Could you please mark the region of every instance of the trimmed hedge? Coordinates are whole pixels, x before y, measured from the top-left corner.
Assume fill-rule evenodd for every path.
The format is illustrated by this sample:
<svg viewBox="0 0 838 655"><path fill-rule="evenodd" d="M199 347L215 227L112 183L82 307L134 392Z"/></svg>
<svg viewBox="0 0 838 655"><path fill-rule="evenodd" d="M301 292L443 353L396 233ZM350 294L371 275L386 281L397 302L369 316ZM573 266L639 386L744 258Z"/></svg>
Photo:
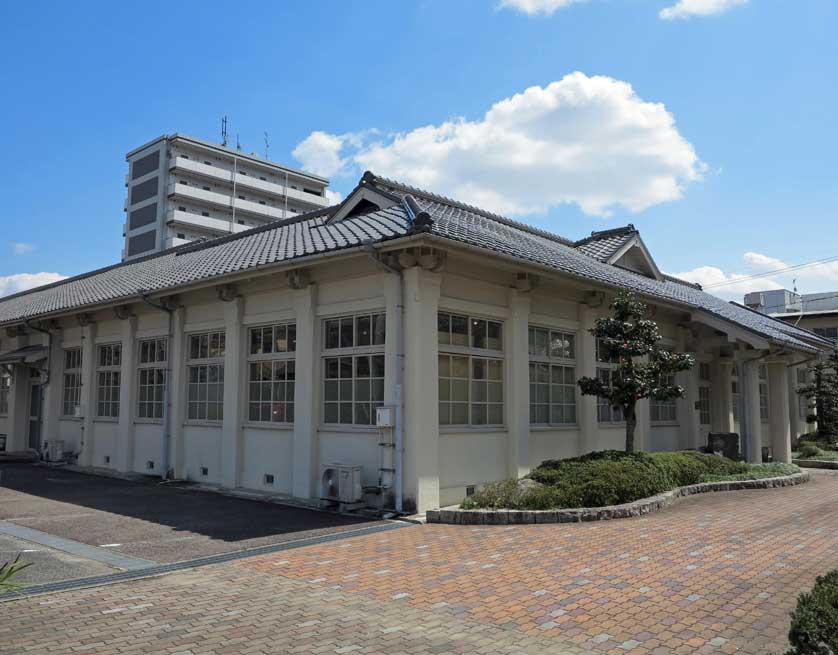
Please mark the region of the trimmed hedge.
<svg viewBox="0 0 838 655"><path fill-rule="evenodd" d="M622 504L657 495L677 487L712 481L757 479L799 472L796 466L779 464L773 465L749 465L715 455L691 451L647 453L631 453L609 450L594 452L575 458L560 460L546 460L525 478L537 483L522 484L519 480L508 480L487 485L461 503L462 509L499 508L533 510L567 508L598 507Z"/></svg>
<svg viewBox="0 0 838 655"><path fill-rule="evenodd" d="M789 641L792 647L786 655L833 655L838 653L838 569L817 578L811 592L800 594L796 608L791 615L791 625L789 633Z"/></svg>

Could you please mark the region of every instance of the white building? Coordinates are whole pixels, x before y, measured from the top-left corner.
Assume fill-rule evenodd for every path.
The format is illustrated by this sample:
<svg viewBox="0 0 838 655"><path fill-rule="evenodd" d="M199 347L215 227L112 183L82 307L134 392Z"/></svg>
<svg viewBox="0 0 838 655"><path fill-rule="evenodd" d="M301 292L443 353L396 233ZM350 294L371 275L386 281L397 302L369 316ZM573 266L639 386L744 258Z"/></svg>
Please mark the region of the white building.
<svg viewBox="0 0 838 655"><path fill-rule="evenodd" d="M475 485L523 474L546 459L624 446L624 426L618 413L579 391L575 381L582 376L607 375L612 363L599 360L591 328L619 290L631 289L648 303L669 347L694 353L698 366L677 376L688 392L682 400L638 404L637 443L645 450L696 448L706 443L708 432L739 432L746 459L759 462L766 448L781 462L790 459L790 436L802 430L797 402L792 396L796 370L830 346L829 340L703 292L698 287L661 274L636 229L610 230L575 243L490 213L367 173L342 205L128 262L0 300L0 364L8 371L0 391L0 430L10 451L59 441L84 467L171 476L307 499L322 495L322 467L336 462L360 467L368 503L385 502L421 511L460 501ZM393 426L375 426L376 408L393 408Z"/></svg>
<svg viewBox="0 0 838 655"><path fill-rule="evenodd" d="M799 294L783 289L746 293L744 300L746 306L779 319L813 331L838 343L838 291L804 294Z"/></svg>
<svg viewBox="0 0 838 655"><path fill-rule="evenodd" d="M326 189L329 180L272 162L257 156L180 134L160 137L126 154L129 169L125 181L126 188L123 260L146 255L201 238L211 238L244 230L327 206Z"/></svg>

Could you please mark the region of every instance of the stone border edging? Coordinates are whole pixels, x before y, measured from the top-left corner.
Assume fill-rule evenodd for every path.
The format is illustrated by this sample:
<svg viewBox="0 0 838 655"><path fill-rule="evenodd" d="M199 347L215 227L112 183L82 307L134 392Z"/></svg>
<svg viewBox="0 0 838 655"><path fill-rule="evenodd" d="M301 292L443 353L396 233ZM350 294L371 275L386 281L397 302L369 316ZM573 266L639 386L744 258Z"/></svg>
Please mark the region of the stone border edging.
<svg viewBox="0 0 838 655"><path fill-rule="evenodd" d="M464 525L547 524L605 520L634 517L657 511L675 503L680 498L702 493L751 489L765 489L800 485L809 480L809 473L802 472L786 476L758 479L701 483L680 487L659 495L624 504L604 507L549 510L463 509L453 508L430 510L426 513L428 523L440 523Z"/></svg>
<svg viewBox="0 0 838 655"><path fill-rule="evenodd" d="M838 460L827 460L805 459L793 459L791 462L801 467L810 468L827 469L838 470Z"/></svg>

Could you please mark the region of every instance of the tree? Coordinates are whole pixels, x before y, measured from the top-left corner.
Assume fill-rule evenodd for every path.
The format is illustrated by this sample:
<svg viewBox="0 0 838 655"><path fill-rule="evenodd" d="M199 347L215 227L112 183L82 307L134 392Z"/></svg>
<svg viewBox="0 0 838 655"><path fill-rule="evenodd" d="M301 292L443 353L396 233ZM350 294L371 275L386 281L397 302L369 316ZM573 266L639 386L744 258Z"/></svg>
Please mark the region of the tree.
<svg viewBox="0 0 838 655"><path fill-rule="evenodd" d="M809 383L798 388L797 392L809 400L809 408L814 409L815 413L807 416L807 423L817 421L817 436L819 441L834 441L838 435L838 353L833 352L824 360L820 360L808 367L809 373Z"/></svg>
<svg viewBox="0 0 838 655"><path fill-rule="evenodd" d="M610 306L613 316L609 318L599 318L591 332L598 340L600 358L619 364L607 379L583 377L577 381L583 395L593 395L608 401L613 408L622 410L626 426L626 452L634 452L634 435L637 423L636 405L639 400L649 398L664 401L685 396L685 390L680 386L667 383L667 376L694 367L694 357L685 353L673 353L660 347L661 336L657 325L654 321L644 318L647 307L630 292L621 292Z"/></svg>

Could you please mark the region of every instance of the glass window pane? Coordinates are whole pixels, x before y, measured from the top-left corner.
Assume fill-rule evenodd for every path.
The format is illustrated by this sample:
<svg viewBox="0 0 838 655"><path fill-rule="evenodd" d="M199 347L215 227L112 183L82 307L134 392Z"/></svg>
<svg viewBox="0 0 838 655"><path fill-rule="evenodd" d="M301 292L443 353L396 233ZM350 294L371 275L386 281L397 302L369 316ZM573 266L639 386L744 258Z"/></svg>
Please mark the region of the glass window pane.
<svg viewBox="0 0 838 655"><path fill-rule="evenodd" d="M386 338L386 315L384 314L373 315L373 337L372 341L373 345L381 345L385 344Z"/></svg>
<svg viewBox="0 0 838 655"><path fill-rule="evenodd" d="M488 423L494 425L499 425L503 423L503 404L490 404L488 407Z"/></svg>
<svg viewBox="0 0 838 655"><path fill-rule="evenodd" d="M355 377L360 378L366 378L370 377L370 356L361 356L355 358Z"/></svg>
<svg viewBox="0 0 838 655"><path fill-rule="evenodd" d="M451 373L450 360L450 356L444 355L438 355L438 373L439 377L445 378L450 377Z"/></svg>
<svg viewBox="0 0 838 655"><path fill-rule="evenodd" d="M351 379L353 375L353 357L341 357L339 361L339 377L342 379Z"/></svg>
<svg viewBox="0 0 838 655"><path fill-rule="evenodd" d="M468 346L468 320L466 316L451 315L451 345Z"/></svg>
<svg viewBox="0 0 838 655"><path fill-rule="evenodd" d="M487 382L488 388L488 400L491 402L503 402L503 384L500 382Z"/></svg>
<svg viewBox="0 0 838 655"><path fill-rule="evenodd" d="M296 324L290 324L287 328L288 348L288 352L296 352Z"/></svg>
<svg viewBox="0 0 838 655"><path fill-rule="evenodd" d="M324 396L326 401L336 401L340 399L338 395L339 391L338 381L334 380L327 380L324 385Z"/></svg>
<svg viewBox="0 0 838 655"><path fill-rule="evenodd" d="M358 346L370 346L372 341L371 328L371 316L358 316L356 319L356 331L357 335L356 344Z"/></svg>
<svg viewBox="0 0 838 655"><path fill-rule="evenodd" d="M385 357L382 355L374 355L371 359L371 373L373 377L385 377L384 365Z"/></svg>
<svg viewBox="0 0 838 655"><path fill-rule="evenodd" d="M327 358L325 361L325 377L331 379L335 379L339 377L339 358Z"/></svg>
<svg viewBox="0 0 838 655"><path fill-rule="evenodd" d="M354 322L353 318L350 317L346 318L340 319L340 348L350 348L354 346L354 335L353 330Z"/></svg>
<svg viewBox="0 0 838 655"><path fill-rule="evenodd" d="M370 401L371 399L370 395L371 389L369 380L355 380L355 394L354 399L357 401Z"/></svg>
<svg viewBox="0 0 838 655"><path fill-rule="evenodd" d="M451 420L450 415L450 404L446 402L440 402L438 412L439 410L439 421L440 425L446 425L450 424Z"/></svg>
<svg viewBox="0 0 838 655"><path fill-rule="evenodd" d="M503 376L502 365L502 360L488 360L488 378L494 380L502 380Z"/></svg>
<svg viewBox="0 0 838 655"><path fill-rule="evenodd" d="M488 420L487 415L487 409L486 405L480 404L471 404L471 421L472 425L486 425Z"/></svg>
<svg viewBox="0 0 838 655"><path fill-rule="evenodd" d="M468 424L468 403L451 403L451 424L460 425L464 425Z"/></svg>
<svg viewBox="0 0 838 655"><path fill-rule="evenodd" d="M371 424L371 407L369 403L354 403L355 413L355 424L362 425L367 425Z"/></svg>
<svg viewBox="0 0 838 655"><path fill-rule="evenodd" d="M262 354L262 332L260 328L255 329L251 329L250 334L250 354Z"/></svg>
<svg viewBox="0 0 838 655"><path fill-rule="evenodd" d="M450 329L451 331L451 315L443 313L438 313L438 344L450 344L451 340Z"/></svg>
<svg viewBox="0 0 838 655"><path fill-rule="evenodd" d="M487 342L487 321L480 319L471 319L472 347L484 349L488 347Z"/></svg>
<svg viewBox="0 0 838 655"><path fill-rule="evenodd" d="M487 400L487 383L480 381L473 381L471 387L472 392L471 399L473 401L482 402Z"/></svg>
<svg viewBox="0 0 838 655"><path fill-rule="evenodd" d="M274 352L280 353L289 351L288 342L287 327L284 325L277 325L274 329Z"/></svg>
<svg viewBox="0 0 838 655"><path fill-rule="evenodd" d="M451 381L451 394L452 400L465 402L469 400L468 389L468 380L461 380L455 379Z"/></svg>
<svg viewBox="0 0 838 655"><path fill-rule="evenodd" d="M455 357L457 356L451 358L451 371L452 377L469 379L469 357Z"/></svg>
<svg viewBox="0 0 838 655"><path fill-rule="evenodd" d="M339 422L342 424L353 424L353 403L349 402L341 402L340 405L340 413Z"/></svg>
<svg viewBox="0 0 838 655"><path fill-rule="evenodd" d="M339 348L339 330L340 324L338 320L327 320L325 330L326 337L325 340L325 348L329 349L331 348Z"/></svg>
<svg viewBox="0 0 838 655"><path fill-rule="evenodd" d="M338 423L338 403L330 403L326 402L324 406L324 423Z"/></svg>
<svg viewBox="0 0 838 655"><path fill-rule="evenodd" d="M351 379L346 380L342 379L339 381L339 385L340 401L352 401L352 387L353 383Z"/></svg>
<svg viewBox="0 0 838 655"><path fill-rule="evenodd" d="M372 379L372 400L375 402L383 402L384 398L384 380L379 378L380 379Z"/></svg>
<svg viewBox="0 0 838 655"><path fill-rule="evenodd" d="M487 366L487 360L479 358L472 358L472 375L473 379L480 380L487 379L488 375Z"/></svg>
<svg viewBox="0 0 838 655"><path fill-rule="evenodd" d="M439 401L449 401L451 398L451 384L449 380L445 379L440 379L438 383L438 395Z"/></svg>

